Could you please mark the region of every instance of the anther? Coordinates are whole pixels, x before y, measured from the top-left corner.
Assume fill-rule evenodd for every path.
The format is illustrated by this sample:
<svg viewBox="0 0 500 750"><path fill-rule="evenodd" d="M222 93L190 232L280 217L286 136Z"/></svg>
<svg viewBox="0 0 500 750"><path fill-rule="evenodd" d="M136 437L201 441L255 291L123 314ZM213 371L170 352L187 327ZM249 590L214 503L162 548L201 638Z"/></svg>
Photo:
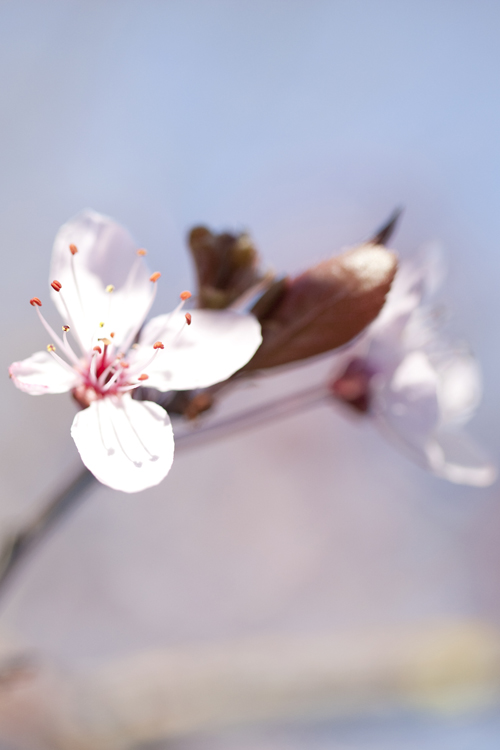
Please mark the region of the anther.
<svg viewBox="0 0 500 750"><path fill-rule="evenodd" d="M109 293L113 292L115 288L112 284L106 286L106 292Z"/></svg>
<svg viewBox="0 0 500 750"><path fill-rule="evenodd" d="M51 283L51 287L57 292L61 291L62 285L59 281L55 280Z"/></svg>
<svg viewBox="0 0 500 750"><path fill-rule="evenodd" d="M187 325L191 325L192 319L192 317L190 313L186 313L185 316L186 321Z"/></svg>
<svg viewBox="0 0 500 750"><path fill-rule="evenodd" d="M160 272L154 272L150 277L150 281L153 282L155 282L160 278L161 274Z"/></svg>
<svg viewBox="0 0 500 750"><path fill-rule="evenodd" d="M104 322L99 322L99 327L102 328L104 327Z"/></svg>
<svg viewBox="0 0 500 750"><path fill-rule="evenodd" d="M115 332L110 332L110 338L112 338L112 340L115 336Z"/></svg>
<svg viewBox="0 0 500 750"><path fill-rule="evenodd" d="M188 299L192 296L191 292L187 291L183 291L180 295L180 299L184 301Z"/></svg>
<svg viewBox="0 0 500 750"><path fill-rule="evenodd" d="M42 302L41 301L38 297L34 297L30 299L30 304L33 306L37 306L41 307L42 306Z"/></svg>
<svg viewBox="0 0 500 750"><path fill-rule="evenodd" d="M66 325L63 325L62 328L63 332L67 333L70 329L70 326Z"/></svg>
<svg viewBox="0 0 500 750"><path fill-rule="evenodd" d="M158 349L164 349L164 346L162 342L160 341L158 341L154 343L153 347L155 350Z"/></svg>
<svg viewBox="0 0 500 750"><path fill-rule="evenodd" d="M54 352L56 351L56 347L52 344L48 344L50 345L47 345L47 351L50 352Z"/></svg>
<svg viewBox="0 0 500 750"><path fill-rule="evenodd" d="M94 348L93 346L93 351L95 351L99 353L100 355L102 352L101 347L97 346L95 346Z"/></svg>
<svg viewBox="0 0 500 750"><path fill-rule="evenodd" d="M137 250L137 255L142 257L146 256L147 252L145 249L142 248Z"/></svg>
<svg viewBox="0 0 500 750"><path fill-rule="evenodd" d="M121 359L119 363L122 368L126 369L130 366L128 362L122 360Z"/></svg>
<svg viewBox="0 0 500 750"><path fill-rule="evenodd" d="M144 381L150 378L149 377L147 374L143 373L138 378L139 381Z"/></svg>
<svg viewBox="0 0 500 750"><path fill-rule="evenodd" d="M98 341L102 341L105 346L110 346L112 342L111 341L111 340L105 337L101 338L99 338Z"/></svg>
<svg viewBox="0 0 500 750"><path fill-rule="evenodd" d="M77 254L78 250L76 246L77 245L71 244L69 245L69 249L72 255L73 255Z"/></svg>

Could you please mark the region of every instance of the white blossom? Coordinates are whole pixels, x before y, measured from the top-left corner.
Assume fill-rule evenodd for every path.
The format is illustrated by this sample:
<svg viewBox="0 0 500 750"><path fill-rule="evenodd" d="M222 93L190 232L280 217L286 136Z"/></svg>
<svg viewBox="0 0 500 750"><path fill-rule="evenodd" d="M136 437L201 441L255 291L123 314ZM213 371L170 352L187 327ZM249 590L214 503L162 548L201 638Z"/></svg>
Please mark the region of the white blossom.
<svg viewBox="0 0 500 750"><path fill-rule="evenodd" d="M251 358L261 342L260 324L253 316L230 310L217 311L195 310L186 313L181 310L190 293L182 293L179 306L169 314L156 317L143 325L155 298L159 273L150 274L144 261L145 251L138 248L126 230L109 218L91 211L84 211L63 226L56 237L51 262L51 294L65 324L58 335L42 316L40 298L30 300L49 336L48 348L10 366L9 373L18 388L33 395L71 392L84 408L74 418L71 433L84 463L101 482L124 492L136 492L159 483L170 470L174 453L174 439L168 414L156 403L132 400L131 391L145 383L161 391L202 388L227 379Z"/></svg>
<svg viewBox="0 0 500 750"><path fill-rule="evenodd" d="M423 251L411 261L402 264L380 315L356 341L336 356L331 388L336 398L368 416L386 437L397 445L412 459L438 476L453 482L486 487L496 479L496 467L462 428L474 413L482 396L481 375L478 363L464 344L451 344L440 332L440 313L429 301L439 285L443 274L437 253Z"/></svg>

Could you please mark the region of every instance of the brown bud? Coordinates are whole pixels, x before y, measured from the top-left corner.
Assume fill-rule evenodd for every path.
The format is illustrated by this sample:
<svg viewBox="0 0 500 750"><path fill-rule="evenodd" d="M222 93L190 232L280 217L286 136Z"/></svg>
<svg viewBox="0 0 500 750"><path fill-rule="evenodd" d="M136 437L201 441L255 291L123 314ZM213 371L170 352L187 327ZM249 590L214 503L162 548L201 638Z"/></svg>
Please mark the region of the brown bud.
<svg viewBox="0 0 500 750"><path fill-rule="evenodd" d="M251 239L247 233L235 234L226 233L215 234L205 227L200 226L194 228L189 235L188 242L195 263L198 285L198 305L202 308L221 309L227 307L245 292L264 278L265 274L259 270L259 256Z"/></svg>
<svg viewBox="0 0 500 750"><path fill-rule="evenodd" d="M293 279L288 280L281 300L262 322L263 342L251 361L243 369L247 371L287 364L320 354L343 345L360 333L379 313L383 305L396 271L397 263L395 255L382 246L367 243L321 263Z"/></svg>

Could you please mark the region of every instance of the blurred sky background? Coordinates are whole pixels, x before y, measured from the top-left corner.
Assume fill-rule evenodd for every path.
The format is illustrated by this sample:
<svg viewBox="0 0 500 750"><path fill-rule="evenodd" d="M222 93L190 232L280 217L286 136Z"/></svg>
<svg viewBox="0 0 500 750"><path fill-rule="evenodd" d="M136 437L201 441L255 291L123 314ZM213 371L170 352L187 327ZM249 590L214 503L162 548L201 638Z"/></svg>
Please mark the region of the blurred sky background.
<svg viewBox="0 0 500 750"><path fill-rule="evenodd" d="M443 242L450 268L445 297L454 310L453 330L468 340L484 366L484 400L470 430L499 459L500 365L498 322L500 318L500 5L493 0L329 0L84 0L3 0L0 4L0 209L2 365L1 490L0 519L4 533L25 519L80 467L69 431L75 408L69 396L31 397L15 389L6 376L8 364L46 346L46 336L27 301L35 295L48 300L47 276L52 242L59 225L87 206L123 222L149 253L149 266L163 273L155 310L171 309L182 289L194 286L184 238L191 225L203 222L215 229L249 230L266 261L279 271L296 271L370 235L397 205L406 209L392 246L406 256L428 239ZM498 484L486 490L453 486L422 473L364 424L352 423L332 407L319 409L180 456L161 486L131 497L99 485L24 568L4 603L2 626L59 663L72 665L149 648L269 632L315 632L462 617L500 621L500 501ZM259 387L259 397L281 391L280 375ZM294 383L310 384L317 370L297 370Z"/></svg>

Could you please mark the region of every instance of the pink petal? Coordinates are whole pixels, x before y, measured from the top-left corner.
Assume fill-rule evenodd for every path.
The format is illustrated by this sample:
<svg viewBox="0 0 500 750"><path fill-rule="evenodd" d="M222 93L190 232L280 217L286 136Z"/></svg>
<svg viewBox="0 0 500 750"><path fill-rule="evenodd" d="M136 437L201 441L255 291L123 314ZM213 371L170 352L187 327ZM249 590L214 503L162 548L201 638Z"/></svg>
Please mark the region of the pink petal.
<svg viewBox="0 0 500 750"><path fill-rule="evenodd" d="M192 324L187 326L182 312L159 316L151 320L145 327L140 339L140 347L135 355L138 362L144 356L146 349L150 350L155 341L160 340L164 345L165 349L159 353L154 362L146 371L149 376L148 385L162 391L175 390L185 390L210 386L226 379L248 362L260 345L262 339L260 325L254 316L227 310L220 311L192 310Z"/></svg>
<svg viewBox="0 0 500 750"><path fill-rule="evenodd" d="M375 419L383 431L391 434L393 439L398 439L410 445L422 447L437 426L439 419L439 409L437 393L438 382L436 373L425 354L419 350L406 355L390 379L381 380L379 388L375 379L373 412Z"/></svg>
<svg viewBox="0 0 500 750"><path fill-rule="evenodd" d="M426 448L426 455L429 469L438 476L455 483L483 487L491 485L497 479L497 469L495 465L482 449L464 432L457 430L439 430L429 442Z"/></svg>
<svg viewBox="0 0 500 750"><path fill-rule="evenodd" d="M446 424L452 423L459 424L467 422L476 410L481 400L482 393L481 374L478 363L470 353L465 351L460 352L450 351L447 357L439 363L439 398L442 415L442 421Z"/></svg>
<svg viewBox="0 0 500 750"><path fill-rule="evenodd" d="M56 236L52 256L50 280L56 279L62 283L61 293L50 292L63 319L71 325L61 297L66 300L74 324L85 341L89 340L101 321L106 324L106 331L115 331L117 344L125 338L127 332L143 317L149 302L152 289L146 264L137 257L137 246L127 230L110 218L89 210L85 210L63 225ZM74 244L79 250L74 257L69 250L69 244ZM76 288L71 265L75 267L79 296ZM104 290L110 284L116 289L111 295Z"/></svg>
<svg viewBox="0 0 500 750"><path fill-rule="evenodd" d="M76 372L72 373L59 364L48 352L40 351L25 360L13 363L9 369L9 373L16 387L32 395L53 394L67 392L79 385L81 378Z"/></svg>
<svg viewBox="0 0 500 750"><path fill-rule="evenodd" d="M141 402L133 400L129 394L120 398L107 398L96 401L75 416L71 430L71 434L80 453L83 462L98 480L114 489L129 493L138 492L161 482L167 474L172 464L174 452L173 432L168 414L158 405L147 401Z"/></svg>

